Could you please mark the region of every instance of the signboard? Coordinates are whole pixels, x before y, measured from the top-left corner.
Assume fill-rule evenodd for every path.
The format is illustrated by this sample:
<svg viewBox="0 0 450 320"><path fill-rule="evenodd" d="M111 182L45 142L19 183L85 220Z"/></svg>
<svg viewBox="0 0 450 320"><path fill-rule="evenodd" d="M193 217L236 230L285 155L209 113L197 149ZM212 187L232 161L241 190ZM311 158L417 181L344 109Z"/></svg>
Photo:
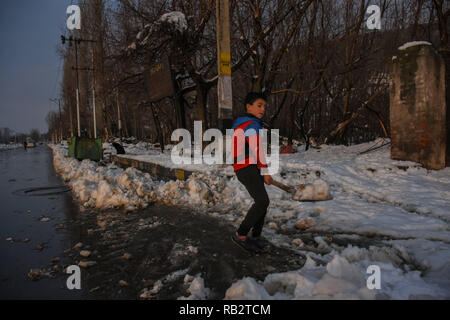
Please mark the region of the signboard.
<svg viewBox="0 0 450 320"><path fill-rule="evenodd" d="M168 56L161 61L145 71L145 78L147 86L149 93L149 99L152 103L165 97L174 96L175 93L170 65L168 58Z"/></svg>

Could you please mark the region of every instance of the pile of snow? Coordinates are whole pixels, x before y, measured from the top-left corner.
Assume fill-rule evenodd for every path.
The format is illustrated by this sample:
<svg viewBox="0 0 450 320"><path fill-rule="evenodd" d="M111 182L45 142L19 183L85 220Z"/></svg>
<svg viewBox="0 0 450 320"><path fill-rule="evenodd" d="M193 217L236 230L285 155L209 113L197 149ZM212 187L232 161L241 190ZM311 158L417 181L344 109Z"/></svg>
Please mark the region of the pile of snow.
<svg viewBox="0 0 450 320"><path fill-rule="evenodd" d="M433 45L429 42L425 41L414 41L412 42L408 42L399 47L398 46L398 50L405 50L411 47L421 45Z"/></svg>
<svg viewBox="0 0 450 320"><path fill-rule="evenodd" d="M329 193L329 187L327 183L321 179L317 179L311 184L301 185L297 190L293 198L295 200L300 200L298 201L307 200L330 200L331 197Z"/></svg>
<svg viewBox="0 0 450 320"><path fill-rule="evenodd" d="M125 151L127 156L130 155L157 155L161 152L154 147L154 144L144 142L132 143L121 142L119 138L115 142L119 143L123 147ZM117 150L113 147L112 143L105 142L102 144L103 152L104 156L107 161L110 155L117 155Z"/></svg>
<svg viewBox="0 0 450 320"><path fill-rule="evenodd" d="M23 144L0 144L0 151L9 150L20 148L23 148L24 147Z"/></svg>
<svg viewBox="0 0 450 320"><path fill-rule="evenodd" d="M449 291L424 281L419 271L405 272L391 264L378 261L360 260L351 263L351 259L345 257L345 251L342 255L334 254L326 266L318 266L309 256L306 263L300 270L282 273L275 273L268 275L262 283L258 283L255 279L247 277L236 282L227 290L225 299L232 300L237 299L254 300L271 299L289 300L318 299L365 299L426 299L435 298L448 299L450 296ZM369 277L374 273L367 268L374 265L380 268L380 288L369 287L368 282L373 283Z"/></svg>
<svg viewBox="0 0 450 320"><path fill-rule="evenodd" d="M50 146L53 150L54 160L54 166L56 170L69 185L75 195L85 207L90 207L102 209L117 207L124 207L129 210L147 206L149 200L148 196L149 188L152 180L148 173L143 173L133 168L121 169L112 164L107 165L106 167L99 166L96 162L88 160L79 161L75 159L67 157L67 151L64 147L58 146Z"/></svg>
<svg viewBox="0 0 450 320"><path fill-rule="evenodd" d="M209 288L205 287L204 279L202 278L200 274L199 274L194 277L190 275L186 275L184 279L184 281L185 285L189 285L189 286L186 291L189 295L188 297L182 296L177 299L180 300L204 300L209 298L211 294L211 290Z"/></svg>
<svg viewBox="0 0 450 320"><path fill-rule="evenodd" d="M226 183L226 177L211 176L207 173L195 172L185 181L178 180L165 182L155 180L148 174L134 168L128 168L124 170L111 163L103 167L94 161L86 160L80 161L67 157L67 149L61 146L51 145L54 155L54 168L71 187L75 196L80 200L84 207L90 207L100 209L105 209L117 207L123 207L129 210L145 207L151 202L156 201L171 205L187 205L193 207L201 206L206 210L210 207L220 204L224 201L224 196L230 198L224 202L231 204L234 192L238 190L242 197L246 197L242 186L238 189L233 191L233 186L238 182Z"/></svg>

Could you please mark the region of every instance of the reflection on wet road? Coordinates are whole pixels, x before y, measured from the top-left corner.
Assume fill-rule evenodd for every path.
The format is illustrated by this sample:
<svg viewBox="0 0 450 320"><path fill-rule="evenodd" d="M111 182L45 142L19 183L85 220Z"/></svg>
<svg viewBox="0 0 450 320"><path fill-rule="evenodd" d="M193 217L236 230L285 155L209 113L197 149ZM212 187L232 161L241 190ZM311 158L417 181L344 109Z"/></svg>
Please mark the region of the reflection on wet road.
<svg viewBox="0 0 450 320"><path fill-rule="evenodd" d="M62 253L72 242L73 232L77 233L77 230L66 231L63 224L66 219L72 219L78 215L78 207L72 200L71 192L53 192L58 189L52 189L48 192L38 188L60 186L64 184L53 169L51 150L46 146L41 145L35 148L10 150L0 152L0 281L0 299L67 299L80 298L84 290L67 290L66 285L66 276L61 272L64 260ZM32 281L28 276L30 269L44 269L57 276L53 279L44 276L38 281ZM24 192L27 190L40 190L33 192Z"/></svg>

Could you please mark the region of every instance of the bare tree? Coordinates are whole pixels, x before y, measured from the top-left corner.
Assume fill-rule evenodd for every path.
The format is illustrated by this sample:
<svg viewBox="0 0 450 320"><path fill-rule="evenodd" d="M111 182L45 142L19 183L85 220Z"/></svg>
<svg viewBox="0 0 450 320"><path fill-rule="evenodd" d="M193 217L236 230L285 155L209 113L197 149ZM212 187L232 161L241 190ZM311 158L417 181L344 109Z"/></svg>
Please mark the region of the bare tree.
<svg viewBox="0 0 450 320"><path fill-rule="evenodd" d="M448 52L448 4L441 0L426 1L418 0L230 0L231 49L233 86L233 112L235 116L244 109L243 98L249 90L265 92L268 97L267 121L271 127L279 127L283 136L308 142L313 137L323 142L348 143L367 141L381 135L389 135L389 112L387 84L389 66L398 46L410 40L428 40L443 52ZM201 120L204 128L217 126L217 66L215 1L161 0L84 0L79 3L82 7L84 27L77 35L97 42L80 45L79 66L89 68L94 67L95 71L80 71L80 83L82 98L82 126L92 131L92 75L96 80L96 93L97 121L100 137L117 136L120 117L123 135L169 141L171 132L182 123L190 130L194 120ZM175 78L176 94L175 99L168 98L149 104L144 71L169 56ZM64 136L69 136L75 125L75 96L74 49L66 46L62 54L64 58L64 73L61 87ZM368 30L366 26L368 4L376 4L381 8L382 30ZM162 18L166 13L180 12L181 25Z"/></svg>

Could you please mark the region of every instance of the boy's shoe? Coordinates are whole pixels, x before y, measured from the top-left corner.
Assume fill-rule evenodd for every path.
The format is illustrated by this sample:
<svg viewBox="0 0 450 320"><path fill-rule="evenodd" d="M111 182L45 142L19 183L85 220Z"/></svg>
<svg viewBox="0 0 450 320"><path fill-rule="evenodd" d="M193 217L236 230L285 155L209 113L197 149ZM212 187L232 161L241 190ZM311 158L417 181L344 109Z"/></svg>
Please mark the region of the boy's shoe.
<svg viewBox="0 0 450 320"><path fill-rule="evenodd" d="M231 237L232 242L234 243L247 252L257 254L261 252L261 251L257 245L252 241L247 236L245 240L241 240L237 235L238 234L234 233L233 234Z"/></svg>
<svg viewBox="0 0 450 320"><path fill-rule="evenodd" d="M249 237L248 239L252 242L259 248L261 252L269 252L270 250L271 243L267 240L261 237Z"/></svg>

